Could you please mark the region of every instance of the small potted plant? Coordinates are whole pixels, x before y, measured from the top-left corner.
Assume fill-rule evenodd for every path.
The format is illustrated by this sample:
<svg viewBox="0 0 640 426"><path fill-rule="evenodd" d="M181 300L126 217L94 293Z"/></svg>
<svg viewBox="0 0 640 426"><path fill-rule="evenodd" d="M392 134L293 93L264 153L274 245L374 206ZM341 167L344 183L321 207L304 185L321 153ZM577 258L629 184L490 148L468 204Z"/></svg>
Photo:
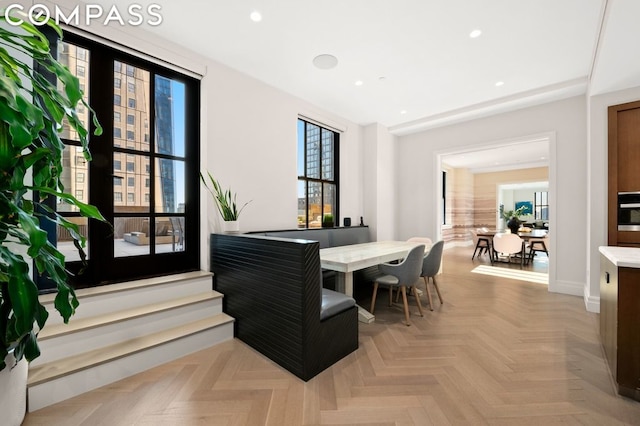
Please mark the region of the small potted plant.
<svg viewBox="0 0 640 426"><path fill-rule="evenodd" d="M329 213L325 214L324 214L322 222L322 227L331 228L329 227L334 227L334 219L333 214Z"/></svg>
<svg viewBox="0 0 640 426"><path fill-rule="evenodd" d="M239 210L237 207L237 194L233 194L230 189L223 190L219 182L212 176L210 172L207 173L209 184L201 172L201 179L207 189L211 194L218 210L224 222L224 231L228 233L239 233L239 216L242 211L251 201L246 202Z"/></svg>

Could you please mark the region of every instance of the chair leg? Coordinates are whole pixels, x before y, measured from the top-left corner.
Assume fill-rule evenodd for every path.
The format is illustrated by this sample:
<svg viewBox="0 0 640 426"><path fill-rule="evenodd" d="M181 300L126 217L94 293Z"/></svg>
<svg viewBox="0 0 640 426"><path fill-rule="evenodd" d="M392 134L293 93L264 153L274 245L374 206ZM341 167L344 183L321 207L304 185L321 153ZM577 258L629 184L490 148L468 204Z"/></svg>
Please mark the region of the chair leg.
<svg viewBox="0 0 640 426"><path fill-rule="evenodd" d="M393 306L393 300L394 286L389 286L389 307Z"/></svg>
<svg viewBox="0 0 640 426"><path fill-rule="evenodd" d="M412 285L413 292L412 290L412 292L416 301L421 318L422 317L424 317L419 295L417 291L416 292Z"/></svg>
<svg viewBox="0 0 640 426"><path fill-rule="evenodd" d="M441 304L443 304L443 299L440 292L439 288L436 281L435 277L431 277L433 281L433 284L435 288L439 299Z"/></svg>
<svg viewBox="0 0 640 426"><path fill-rule="evenodd" d="M478 245L476 245L476 246L473 253L472 257L472 261L476 255L476 253L478 249Z"/></svg>
<svg viewBox="0 0 640 426"><path fill-rule="evenodd" d="M379 282L374 282L374 286L371 304L371 308L370 311L373 315L374 311L376 298L379 284L377 283Z"/></svg>
<svg viewBox="0 0 640 426"><path fill-rule="evenodd" d="M433 303L431 293L429 289L428 282L428 277L423 277L425 284L426 291L429 303L430 310L433 311Z"/></svg>
<svg viewBox="0 0 640 426"><path fill-rule="evenodd" d="M409 313L407 296L406 291L406 286L402 285L400 288L401 293L402 293L404 308L405 317L406 321L406 325L409 326L411 325L409 317Z"/></svg>

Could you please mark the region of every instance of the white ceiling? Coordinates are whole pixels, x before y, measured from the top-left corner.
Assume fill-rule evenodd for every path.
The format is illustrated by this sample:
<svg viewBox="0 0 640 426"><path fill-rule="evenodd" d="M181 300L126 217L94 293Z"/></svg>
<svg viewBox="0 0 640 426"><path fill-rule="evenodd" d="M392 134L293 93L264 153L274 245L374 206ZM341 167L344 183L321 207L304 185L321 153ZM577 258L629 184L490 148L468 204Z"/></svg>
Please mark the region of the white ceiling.
<svg viewBox="0 0 640 426"><path fill-rule="evenodd" d="M544 167L548 166L549 158L549 142L547 138L540 138L540 139L520 141L521 142L464 152L458 152L441 156L441 162L445 165L454 168L463 168L468 169L472 173L484 173L505 170L530 168L535 167Z"/></svg>
<svg viewBox="0 0 640 426"><path fill-rule="evenodd" d="M140 4L161 4L163 20L160 26L144 28L354 122L364 125L376 122L388 127L392 133L400 135L458 121L586 93L596 94L640 85L640 57L635 46L640 38L640 0L232 0L142 0ZM338 66L328 70L317 69L311 62L318 54L330 54L338 57ZM98 0L91 3L116 4L125 11L131 0ZM262 14L262 21L255 23L248 17L255 9ZM482 35L474 40L468 36L473 29L481 29Z"/></svg>

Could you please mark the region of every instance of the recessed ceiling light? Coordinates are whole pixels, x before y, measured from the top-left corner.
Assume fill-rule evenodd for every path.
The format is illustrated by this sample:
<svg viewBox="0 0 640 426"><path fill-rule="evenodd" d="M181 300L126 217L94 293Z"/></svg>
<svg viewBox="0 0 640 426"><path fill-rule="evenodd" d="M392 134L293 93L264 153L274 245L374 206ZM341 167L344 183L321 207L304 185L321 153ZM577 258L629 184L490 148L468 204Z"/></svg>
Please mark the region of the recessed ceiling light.
<svg viewBox="0 0 640 426"><path fill-rule="evenodd" d="M482 33L482 31L478 29L474 29L476 30L471 31L469 35L470 38L475 38L479 37Z"/></svg>
<svg viewBox="0 0 640 426"><path fill-rule="evenodd" d="M496 85L494 86L499 87L504 85L504 82L503 81L499 81L494 84Z"/></svg>
<svg viewBox="0 0 640 426"><path fill-rule="evenodd" d="M322 69L330 69L334 68L337 64L338 60L335 56L328 54L322 54L317 56L313 59L313 63L317 68Z"/></svg>
<svg viewBox="0 0 640 426"><path fill-rule="evenodd" d="M406 110L402 110L401 109L400 114L405 114L408 112Z"/></svg>
<svg viewBox="0 0 640 426"><path fill-rule="evenodd" d="M250 19L255 22L259 22L262 20L262 16L260 12L256 10L253 10L250 15Z"/></svg>
<svg viewBox="0 0 640 426"><path fill-rule="evenodd" d="M353 83L357 86L361 86L363 85L363 81L359 80L358 80Z"/></svg>

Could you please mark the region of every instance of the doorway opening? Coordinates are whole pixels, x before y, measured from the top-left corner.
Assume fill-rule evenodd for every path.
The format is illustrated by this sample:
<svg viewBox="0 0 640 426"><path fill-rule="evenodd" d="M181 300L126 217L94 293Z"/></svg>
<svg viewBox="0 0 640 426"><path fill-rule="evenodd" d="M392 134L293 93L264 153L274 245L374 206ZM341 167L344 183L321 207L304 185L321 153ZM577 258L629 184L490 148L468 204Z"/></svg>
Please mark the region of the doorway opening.
<svg viewBox="0 0 640 426"><path fill-rule="evenodd" d="M552 232L555 223L556 153L556 140L555 131L542 134L459 147L437 152L435 157L434 180L436 187L436 194L442 194L437 199L435 216L438 223L436 230L438 238L448 240L451 246L472 245L470 230L479 227L484 227L496 230L501 229L500 212L500 200L506 206L506 197L504 191L511 185L520 184L524 186L547 182L547 188L539 187L540 191L532 191L532 198L535 192L546 192L544 210L547 220L542 221L550 231L551 239L549 245L548 270L549 291L555 291L556 281L555 255L556 247ZM533 211L535 203L534 198L531 202ZM524 200L510 200L516 202L528 201Z"/></svg>

